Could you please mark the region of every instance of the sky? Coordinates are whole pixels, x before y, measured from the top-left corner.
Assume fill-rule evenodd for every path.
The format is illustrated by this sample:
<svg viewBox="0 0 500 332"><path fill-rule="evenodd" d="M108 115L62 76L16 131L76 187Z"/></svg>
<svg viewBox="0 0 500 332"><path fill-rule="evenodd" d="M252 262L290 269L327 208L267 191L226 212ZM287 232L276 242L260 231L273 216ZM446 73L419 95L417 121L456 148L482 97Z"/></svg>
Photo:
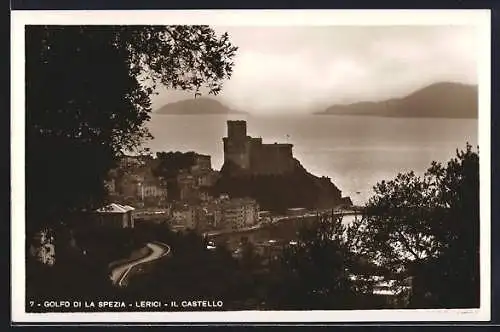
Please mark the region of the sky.
<svg viewBox="0 0 500 332"><path fill-rule="evenodd" d="M403 96L434 82L448 81L477 84L476 46L477 36L473 26L444 26L339 26L281 27L213 27L217 33L228 32L232 43L239 47L234 62L233 75L224 85L222 93L216 98L231 108L255 114L295 113L308 113L321 110L331 105L365 101L374 101ZM192 98L194 94L163 89L152 100L154 110L167 103Z"/></svg>

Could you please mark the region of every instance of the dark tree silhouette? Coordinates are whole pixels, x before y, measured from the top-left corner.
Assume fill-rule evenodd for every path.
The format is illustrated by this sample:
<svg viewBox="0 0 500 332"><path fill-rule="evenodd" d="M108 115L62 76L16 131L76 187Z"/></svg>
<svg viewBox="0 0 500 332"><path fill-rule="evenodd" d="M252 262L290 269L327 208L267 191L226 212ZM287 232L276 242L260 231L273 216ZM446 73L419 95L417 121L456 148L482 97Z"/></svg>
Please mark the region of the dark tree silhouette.
<svg viewBox="0 0 500 332"><path fill-rule="evenodd" d="M144 233L148 239L154 238L160 241L170 244L173 252L172 256L154 263L154 272L146 274L139 274L133 277L128 287L122 291L122 296L132 299L145 298L162 300L169 299L188 299L201 298L219 300L223 300L225 304L224 309L229 309L231 300L237 296L240 284L240 278L236 275L238 264L229 251L222 246L218 246L216 250L208 250L206 246L206 240L199 235L191 231L176 234L170 232L160 225L151 225L139 231Z"/></svg>
<svg viewBox="0 0 500 332"><path fill-rule="evenodd" d="M56 262L54 267L41 266L28 256L26 286L27 296L44 295L76 296L113 293L107 277L109 263L113 260L127 257L145 238L132 239L130 234L116 230L110 234L102 230L101 235L108 234L104 239L91 234L77 236L77 247L71 247L69 234L75 227L75 223L84 224L90 220L78 220L80 211L99 208L107 194L103 183L110 170L117 166L117 160L126 152L139 152L143 142L151 137L145 126L150 117L151 107L150 97L160 86L192 91L197 95L203 92L216 94L221 90L224 80L231 76L234 56L236 49L230 42L227 34L218 37L211 28L206 26L26 26L26 43L26 241L28 249L33 234L43 227L50 227L56 235Z"/></svg>
<svg viewBox="0 0 500 332"><path fill-rule="evenodd" d="M321 215L316 223L300 231L297 244L287 246L284 250L279 264L274 265L271 272L275 278L275 282L271 284L269 295L270 306L277 309L304 310L322 310L351 309L356 307L357 300L356 287L349 277L351 273L351 262L354 258L349 250L349 239L346 235L347 229L342 223L341 218L325 215Z"/></svg>
<svg viewBox="0 0 500 332"><path fill-rule="evenodd" d="M197 94L203 91L216 94L221 90L223 81L231 76L234 56L236 49L230 42L227 34L218 37L212 29L206 26L27 26L26 31L26 140L27 226L35 229L41 224L54 224L65 218L67 212L99 204L106 193L103 186L103 181L109 169L113 167L117 157L125 151L136 151L150 135L144 126L151 110L150 96L159 85L193 91Z"/></svg>
<svg viewBox="0 0 500 332"><path fill-rule="evenodd" d="M184 152L175 151L177 152L157 152L155 162L151 169L154 176L164 178L167 185L169 194L169 199L180 199L180 190L177 179L177 176L181 170L189 170L195 163L196 152L191 151L183 153Z"/></svg>
<svg viewBox="0 0 500 332"><path fill-rule="evenodd" d="M414 172L398 175L394 180L380 182L374 187L375 193L366 206L366 216L355 225L357 240L357 249L398 275L403 279L409 276L413 277L413 294L410 306L419 307L437 307L452 308L479 307L479 156L468 143L464 151L457 151L456 157L451 159L446 167L434 161L423 177L416 176Z"/></svg>

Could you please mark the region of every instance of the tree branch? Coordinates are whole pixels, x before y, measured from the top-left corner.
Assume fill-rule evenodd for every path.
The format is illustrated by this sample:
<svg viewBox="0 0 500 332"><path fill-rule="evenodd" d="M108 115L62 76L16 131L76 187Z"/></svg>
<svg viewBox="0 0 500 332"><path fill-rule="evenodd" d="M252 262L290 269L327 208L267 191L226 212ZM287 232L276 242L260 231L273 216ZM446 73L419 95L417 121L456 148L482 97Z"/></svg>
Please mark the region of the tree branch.
<svg viewBox="0 0 500 332"><path fill-rule="evenodd" d="M397 232L400 236L403 243L408 251L414 256L416 260L420 260L420 258L412 249L410 244L407 240L403 234L400 230L396 230Z"/></svg>

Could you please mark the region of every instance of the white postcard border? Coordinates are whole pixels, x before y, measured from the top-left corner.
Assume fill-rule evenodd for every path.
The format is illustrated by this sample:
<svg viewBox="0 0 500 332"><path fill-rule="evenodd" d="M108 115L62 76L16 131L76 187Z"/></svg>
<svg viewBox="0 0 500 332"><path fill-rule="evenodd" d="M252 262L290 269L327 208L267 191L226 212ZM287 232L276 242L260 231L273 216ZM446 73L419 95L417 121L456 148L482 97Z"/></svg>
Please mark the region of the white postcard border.
<svg viewBox="0 0 500 332"><path fill-rule="evenodd" d="M429 321L441 322L450 321L488 321L490 317L491 283L490 231L491 225L490 168L491 56L491 16L489 10L197 10L105 11L12 11L11 30L11 175L12 182L11 229L12 322L19 323L124 322L163 323L228 322L385 322ZM339 311L241 311L219 312L164 312L160 313L138 312L129 313L119 312L75 313L25 313L25 204L25 176L24 172L25 158L25 129L24 26L34 24L64 25L89 24L111 24L115 25L148 24L207 24L217 26L308 26L342 25L346 26L429 25L467 25L476 27L478 34L479 113L480 177L481 296L480 309L420 310L361 310Z"/></svg>

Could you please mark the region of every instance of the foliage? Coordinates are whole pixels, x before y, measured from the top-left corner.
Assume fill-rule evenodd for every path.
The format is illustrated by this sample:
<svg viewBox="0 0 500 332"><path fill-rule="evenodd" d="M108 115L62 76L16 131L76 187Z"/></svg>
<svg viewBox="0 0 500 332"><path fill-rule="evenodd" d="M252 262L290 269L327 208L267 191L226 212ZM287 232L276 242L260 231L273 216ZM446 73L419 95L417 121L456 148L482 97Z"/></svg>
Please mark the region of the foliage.
<svg viewBox="0 0 500 332"><path fill-rule="evenodd" d="M169 244L172 249L173 255L155 263L154 273L138 275L131 279L129 286L122 293L123 297L132 299L143 298L164 300L169 299L182 299L201 298L218 300L222 299L226 304L236 295L234 290L238 289L239 280L235 274L238 268L237 263L227 250L219 245L215 251L206 249L206 241L194 232L176 233L169 231L167 227L162 225L149 225L139 230L147 239L155 239Z"/></svg>
<svg viewBox="0 0 500 332"><path fill-rule="evenodd" d="M171 88L191 90L198 94L203 90L216 95L221 89L223 81L231 76L234 56L236 49L230 42L227 34L218 37L212 29L206 26L28 26L26 30L26 106L27 112L26 143L26 169L28 226L36 228L38 224L57 223L67 211L100 204L106 193L103 187L103 182L109 169L113 167L117 157L125 151L136 151L150 135L144 126L151 110L150 96L161 85Z"/></svg>
<svg viewBox="0 0 500 332"><path fill-rule="evenodd" d="M350 268L353 257L349 251L347 231L340 218L323 215L315 224L300 231L297 244L287 246L284 250L280 264L274 267L272 274L277 274L276 283L272 288L270 300L273 307L281 309L310 310L319 309L323 310L346 309L356 307L356 287L350 278L351 272Z"/></svg>
<svg viewBox="0 0 500 332"><path fill-rule="evenodd" d="M434 161L422 178L411 172L398 175L394 180L380 182L374 187L375 193L366 206L366 216L355 225L356 235L356 249L390 270L399 273L401 277L414 276L413 306L474 307L479 305L479 157L468 143L465 151L457 151L456 157L451 159L446 167Z"/></svg>
<svg viewBox="0 0 500 332"><path fill-rule="evenodd" d="M245 271L250 272L258 268L261 258L257 253L254 244L245 237L241 244L241 266Z"/></svg>
<svg viewBox="0 0 500 332"><path fill-rule="evenodd" d="M191 151L185 153L177 151L175 152L158 152L156 156L158 161L156 167L153 171L154 173L167 179L178 176L177 175L180 170L189 170L189 168L195 164L196 153Z"/></svg>
<svg viewBox="0 0 500 332"><path fill-rule="evenodd" d="M50 267L36 261L29 254L27 258L26 273L26 290L28 299L77 300L92 299L115 296L115 291L109 279L109 264L114 261L128 257L131 252L142 247L143 243L139 242L130 229L102 229L98 232L83 228L76 229L61 225L54 230L58 234L55 238L56 258L55 265Z"/></svg>

